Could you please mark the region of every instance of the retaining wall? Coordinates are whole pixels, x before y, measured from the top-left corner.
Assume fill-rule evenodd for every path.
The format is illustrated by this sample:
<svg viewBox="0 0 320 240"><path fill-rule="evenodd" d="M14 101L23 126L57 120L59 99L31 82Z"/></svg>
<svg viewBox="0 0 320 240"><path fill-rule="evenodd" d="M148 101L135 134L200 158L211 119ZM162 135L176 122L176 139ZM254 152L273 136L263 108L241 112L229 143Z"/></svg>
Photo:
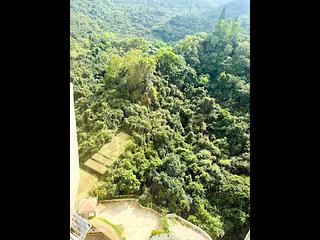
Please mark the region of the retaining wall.
<svg viewBox="0 0 320 240"><path fill-rule="evenodd" d="M192 229L202 235L209 240L213 240L206 232L197 226L181 217L175 214L167 214L167 218L170 219L174 219L180 222L184 225ZM103 200L98 202L101 203L105 203L124 202L128 202L132 203L138 207L155 214L160 217L161 217L161 214L158 212L150 208L142 206L138 201L137 199L131 198L123 198L125 199L121 199Z"/></svg>
<svg viewBox="0 0 320 240"><path fill-rule="evenodd" d="M144 209L145 210L153 213L160 217L161 217L161 214L158 212L150 208L142 206L137 199L131 198L122 198L124 199L120 199L104 200L98 202L100 203L104 203L121 202L130 202L132 203L140 208Z"/></svg>
<svg viewBox="0 0 320 240"><path fill-rule="evenodd" d="M205 237L209 240L213 240L206 232L197 226L181 217L175 214L167 214L168 219L174 219L180 222L184 225L187 226L197 232Z"/></svg>

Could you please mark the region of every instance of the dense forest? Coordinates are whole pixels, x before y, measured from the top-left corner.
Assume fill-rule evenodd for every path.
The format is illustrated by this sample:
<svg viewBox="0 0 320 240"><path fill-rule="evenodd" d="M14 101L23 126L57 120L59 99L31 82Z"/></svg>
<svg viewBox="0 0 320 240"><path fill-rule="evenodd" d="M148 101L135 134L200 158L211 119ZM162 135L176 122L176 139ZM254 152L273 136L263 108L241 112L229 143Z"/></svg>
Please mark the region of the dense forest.
<svg viewBox="0 0 320 240"><path fill-rule="evenodd" d="M177 1L161 0L119 1L97 0L91 1L71 0L71 80L74 84L74 91L80 160L84 161L121 130L130 134L133 138L126 151L106 174L104 184L93 192L101 199L108 199L118 195L136 195L142 204L162 212L176 213L194 223L203 229L214 239L237 240L243 239L250 226L250 39L248 29L248 9L241 5L243 1ZM146 3L141 10L141 2ZM185 19L191 17L190 23Z"/></svg>
<svg viewBox="0 0 320 240"><path fill-rule="evenodd" d="M249 32L249 0L71 0L71 36L77 38L90 34L106 32L113 32L123 36L138 36L150 39L156 38L168 42L177 41L186 36L198 32L210 32L219 18L221 11L225 6L226 10L226 17L239 20L243 28Z"/></svg>

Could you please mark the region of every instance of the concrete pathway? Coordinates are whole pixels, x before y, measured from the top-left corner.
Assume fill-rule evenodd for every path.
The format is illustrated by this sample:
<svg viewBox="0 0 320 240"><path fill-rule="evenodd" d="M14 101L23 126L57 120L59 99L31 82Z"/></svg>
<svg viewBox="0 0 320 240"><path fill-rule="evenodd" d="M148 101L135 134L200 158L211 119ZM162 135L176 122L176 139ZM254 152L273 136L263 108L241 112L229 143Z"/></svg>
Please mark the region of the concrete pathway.
<svg viewBox="0 0 320 240"><path fill-rule="evenodd" d="M151 236L151 230L156 229L159 223L159 216L154 213L143 208L138 204L132 202L122 201L116 202L103 203L104 208L100 214L111 222L115 224L121 224L124 228L124 233L127 240L149 240ZM101 205L99 208L102 209Z"/></svg>
<svg viewBox="0 0 320 240"><path fill-rule="evenodd" d="M93 219L89 221L95 228L109 239L112 240L120 240L120 238L115 230L109 225L98 219Z"/></svg>
<svg viewBox="0 0 320 240"><path fill-rule="evenodd" d="M201 234L188 227L183 225L178 221L174 221L174 223L171 219L170 224L171 222L171 230L173 234L177 237L182 240L209 240Z"/></svg>

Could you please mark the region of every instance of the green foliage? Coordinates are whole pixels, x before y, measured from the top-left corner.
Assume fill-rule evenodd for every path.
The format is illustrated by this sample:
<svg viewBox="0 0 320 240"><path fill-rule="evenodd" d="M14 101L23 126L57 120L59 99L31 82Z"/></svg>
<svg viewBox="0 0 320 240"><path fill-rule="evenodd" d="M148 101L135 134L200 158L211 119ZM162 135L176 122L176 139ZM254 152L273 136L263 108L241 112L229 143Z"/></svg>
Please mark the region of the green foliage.
<svg viewBox="0 0 320 240"><path fill-rule="evenodd" d="M222 9L225 5L226 11L225 16L233 19L240 16L244 26L248 25L249 5L249 0L239 2L229 1L197 0L190 4L190 0L125 0L93 0L89 1L77 0L71 0L71 36L80 39L88 34L106 32L114 32L123 36L138 36L150 39L160 39L167 42L180 40L186 36L199 32L209 32L215 25L219 18Z"/></svg>
<svg viewBox="0 0 320 240"><path fill-rule="evenodd" d="M163 232L162 231L157 229L153 229L151 232L151 236L153 236L163 234Z"/></svg>
<svg viewBox="0 0 320 240"><path fill-rule="evenodd" d="M233 75L221 72L218 77L213 79L208 83L208 87L209 93L219 101L223 106L227 107L248 112L250 107L250 86L241 80L240 78Z"/></svg>
<svg viewBox="0 0 320 240"><path fill-rule="evenodd" d="M116 231L121 240L126 240L126 238L124 234L124 229L122 225L121 224L119 225L114 224L104 217L103 218L101 217L96 217L93 219L97 219L100 220L109 225Z"/></svg>
<svg viewBox="0 0 320 240"><path fill-rule="evenodd" d="M90 194L91 196L95 196L98 197L98 200L104 200L112 198L115 194L116 196L117 185L112 182L111 179L107 178L105 182L94 189L92 191ZM107 171L106 174L109 174L109 171Z"/></svg>
<svg viewBox="0 0 320 240"><path fill-rule="evenodd" d="M198 70L204 74L208 74L215 79L221 72L224 72L235 75L247 82L251 81L249 75L250 69L250 59L249 61L250 47L249 38L248 34L242 31L240 21L235 21L228 19L222 19L217 24L213 33L203 42L203 46L200 50L199 57L201 63Z"/></svg>
<svg viewBox="0 0 320 240"><path fill-rule="evenodd" d="M151 19L138 21L138 17L152 12L162 19L168 18L161 13L168 6L178 6L172 1L165 1L166 5L156 11L152 6L136 16L134 23L142 23L144 27L129 24L127 28L123 27L133 17L132 13L138 13L139 5L123 3L119 5L104 0L100 5L93 3L72 0L73 19L71 37L71 79L74 84L74 93L80 158L83 162L121 130L133 135L133 142L105 175L104 183L91 193L101 199L109 199L119 195L138 195L141 203L158 211L169 211L188 219L209 233L213 238L240 239L249 228L250 194L249 188L250 164L250 119L249 36L241 30L241 22L228 19L228 8L226 8L226 18L219 21L211 33L200 33L188 36L176 43L170 45L164 42L137 37L128 37L123 35L140 29L141 37L152 33L145 30L158 28ZM81 21L90 21L96 22L92 26L87 22L79 30ZM79 12L88 17L81 20ZM196 5L192 5L191 12L196 11ZM109 32L105 30L117 32L118 35ZM126 8L131 10L124 14ZM114 14L119 14L116 19Z"/></svg>
<svg viewBox="0 0 320 240"><path fill-rule="evenodd" d="M224 236L225 233L223 229L223 224L220 218L214 216L206 210L205 210L203 206L200 206L197 213L194 215L190 215L188 218L189 221L192 222L207 232L214 239Z"/></svg>
<svg viewBox="0 0 320 240"><path fill-rule="evenodd" d="M160 218L159 225L157 229L153 229L151 233L151 237L152 236L168 233L170 232L170 226L167 218L166 215L163 214Z"/></svg>
<svg viewBox="0 0 320 240"><path fill-rule="evenodd" d="M188 64L193 67L200 65L199 54L203 41L208 37L208 33L199 33L195 35L190 35L179 41L175 46L175 48L179 54L183 56Z"/></svg>
<svg viewBox="0 0 320 240"><path fill-rule="evenodd" d="M154 98L156 97L156 91L150 84L153 74L155 70L155 60L151 57L145 56L141 50L131 49L122 57L118 54L112 54L107 61L105 68L105 76L107 84L116 85L122 95L127 96L131 100L135 102L141 100L141 96L145 93L148 95L150 92L150 96Z"/></svg>

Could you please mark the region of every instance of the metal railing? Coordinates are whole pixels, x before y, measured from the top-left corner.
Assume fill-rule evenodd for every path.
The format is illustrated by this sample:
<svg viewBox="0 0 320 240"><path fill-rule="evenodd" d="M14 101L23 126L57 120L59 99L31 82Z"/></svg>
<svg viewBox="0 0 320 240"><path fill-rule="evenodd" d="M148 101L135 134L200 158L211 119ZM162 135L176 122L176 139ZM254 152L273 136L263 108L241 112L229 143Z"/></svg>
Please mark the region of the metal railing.
<svg viewBox="0 0 320 240"><path fill-rule="evenodd" d="M75 212L73 212L72 220L71 224L70 233L70 239L73 240L84 240L87 234L92 226L88 223L86 219L83 218Z"/></svg>

